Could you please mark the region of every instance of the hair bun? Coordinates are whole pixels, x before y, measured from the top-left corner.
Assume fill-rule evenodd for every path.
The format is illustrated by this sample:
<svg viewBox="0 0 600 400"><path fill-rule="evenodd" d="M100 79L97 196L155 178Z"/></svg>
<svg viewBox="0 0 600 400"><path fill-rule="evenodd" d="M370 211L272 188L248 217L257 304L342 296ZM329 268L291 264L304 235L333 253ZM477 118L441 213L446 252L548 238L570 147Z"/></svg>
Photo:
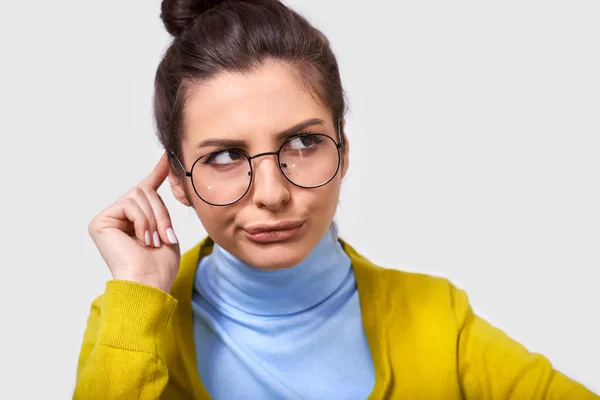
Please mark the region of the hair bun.
<svg viewBox="0 0 600 400"><path fill-rule="evenodd" d="M166 29L171 35L176 37L180 35L194 24L194 22L199 15L211 8L223 2L225 0L163 0L161 4L161 14L160 16Z"/></svg>

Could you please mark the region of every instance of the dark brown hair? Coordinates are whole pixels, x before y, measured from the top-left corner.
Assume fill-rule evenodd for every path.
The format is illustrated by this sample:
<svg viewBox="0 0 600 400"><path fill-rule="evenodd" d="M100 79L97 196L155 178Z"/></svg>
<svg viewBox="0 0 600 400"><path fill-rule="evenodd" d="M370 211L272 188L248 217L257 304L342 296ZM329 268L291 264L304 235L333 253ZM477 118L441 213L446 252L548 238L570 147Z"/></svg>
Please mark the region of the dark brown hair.
<svg viewBox="0 0 600 400"><path fill-rule="evenodd" d="M278 61L289 67L303 87L318 101L331 111L334 123L343 117L347 110L346 102L337 62L326 37L303 17L277 0L163 0L161 6L161 18L167 30L174 38L164 55L158 67L155 78L154 113L158 137L167 152L174 152L182 162L181 141L184 103L193 83L209 79L222 71L245 73L257 69L267 60ZM182 174L181 168L171 159L173 170Z"/></svg>

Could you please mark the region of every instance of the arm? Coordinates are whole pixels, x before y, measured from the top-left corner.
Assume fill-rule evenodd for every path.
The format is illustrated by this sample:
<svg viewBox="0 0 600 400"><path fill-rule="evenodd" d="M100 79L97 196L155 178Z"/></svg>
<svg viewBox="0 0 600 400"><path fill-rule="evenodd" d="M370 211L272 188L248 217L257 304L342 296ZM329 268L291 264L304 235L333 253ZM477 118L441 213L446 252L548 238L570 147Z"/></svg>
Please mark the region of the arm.
<svg viewBox="0 0 600 400"><path fill-rule="evenodd" d="M73 399L158 399L167 384L168 373L165 361L165 349L164 340L166 328L177 303L176 299L161 290L143 284L121 280L112 280L107 282L105 293L93 301L84 336L78 362L76 383Z"/></svg>
<svg viewBox="0 0 600 400"><path fill-rule="evenodd" d="M600 397L588 390L582 385L570 379L554 369L548 359L539 354L529 352L524 346L513 340L501 330L494 327L473 313L466 294L461 290L453 288L454 309L459 327L458 350L458 367L459 379L463 396L467 399L557 399L600 400Z"/></svg>

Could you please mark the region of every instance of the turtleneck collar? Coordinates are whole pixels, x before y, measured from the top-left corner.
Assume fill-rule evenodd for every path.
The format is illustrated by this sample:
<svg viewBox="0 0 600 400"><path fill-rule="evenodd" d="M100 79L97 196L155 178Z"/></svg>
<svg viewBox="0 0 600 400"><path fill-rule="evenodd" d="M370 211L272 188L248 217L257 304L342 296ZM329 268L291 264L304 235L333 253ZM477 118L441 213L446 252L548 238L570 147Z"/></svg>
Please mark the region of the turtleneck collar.
<svg viewBox="0 0 600 400"><path fill-rule="evenodd" d="M297 265L286 269L267 271L256 268L242 261L215 243L212 253L200 260L194 283L196 290L211 303L226 313L230 312L264 316L282 316L302 312L315 306L330 296L343 282L350 272L351 262L338 240L336 229L332 226L305 259Z"/></svg>

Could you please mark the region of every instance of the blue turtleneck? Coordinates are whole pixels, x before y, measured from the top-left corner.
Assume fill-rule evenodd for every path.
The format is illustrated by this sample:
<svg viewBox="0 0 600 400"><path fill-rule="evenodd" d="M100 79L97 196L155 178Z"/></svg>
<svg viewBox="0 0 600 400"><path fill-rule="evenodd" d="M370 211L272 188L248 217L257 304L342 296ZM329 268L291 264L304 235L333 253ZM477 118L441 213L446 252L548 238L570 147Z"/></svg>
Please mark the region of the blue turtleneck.
<svg viewBox="0 0 600 400"><path fill-rule="evenodd" d="M192 298L193 319L198 371L203 384L214 399L365 399L372 390L374 383L373 365L362 324L357 287L350 260L341 247L334 229L330 229L311 253L299 264L287 269L272 271L264 271L251 266L233 256L215 243L211 254L201 259L196 273Z"/></svg>

